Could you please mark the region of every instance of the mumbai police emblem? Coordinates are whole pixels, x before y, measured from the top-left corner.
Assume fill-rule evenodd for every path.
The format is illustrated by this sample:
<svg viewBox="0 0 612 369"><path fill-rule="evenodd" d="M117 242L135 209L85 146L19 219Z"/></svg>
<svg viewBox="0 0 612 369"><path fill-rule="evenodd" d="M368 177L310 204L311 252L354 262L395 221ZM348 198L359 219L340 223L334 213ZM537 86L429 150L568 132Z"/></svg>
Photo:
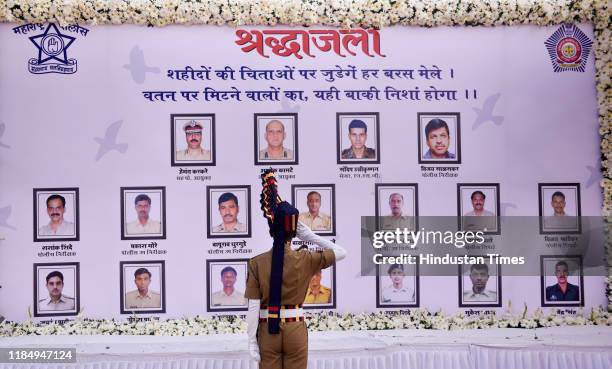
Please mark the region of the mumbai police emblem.
<svg viewBox="0 0 612 369"><path fill-rule="evenodd" d="M77 63L76 59L68 58L67 52L68 48L72 45L76 38L66 34L62 34L56 25L51 23L42 34L29 37L30 41L35 45L38 51L38 56L28 60L28 68L31 73L36 74L52 73L67 74L74 74L77 70Z"/></svg>
<svg viewBox="0 0 612 369"><path fill-rule="evenodd" d="M549 54L553 67L554 72L571 71L575 71L584 72L588 56L593 42L574 24L564 24L544 42Z"/></svg>

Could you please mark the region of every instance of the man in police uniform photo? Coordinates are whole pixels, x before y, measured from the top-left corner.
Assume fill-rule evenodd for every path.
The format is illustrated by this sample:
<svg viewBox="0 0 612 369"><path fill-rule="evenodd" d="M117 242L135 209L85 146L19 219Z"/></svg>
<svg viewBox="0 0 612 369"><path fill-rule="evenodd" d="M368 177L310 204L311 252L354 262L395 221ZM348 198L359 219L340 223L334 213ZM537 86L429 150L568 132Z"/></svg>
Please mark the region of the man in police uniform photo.
<svg viewBox="0 0 612 369"><path fill-rule="evenodd" d="M211 297L211 306L246 306L246 300L244 296L244 292L236 290L235 286L237 279L237 270L231 266L226 266L221 271L221 281L223 288L218 291L213 293Z"/></svg>
<svg viewBox="0 0 612 369"><path fill-rule="evenodd" d="M63 294L64 282L64 276L61 272L56 270L49 273L46 277L46 287L49 293L48 297L38 300L38 311L42 312L49 311L69 311L75 309L75 298Z"/></svg>
<svg viewBox="0 0 612 369"><path fill-rule="evenodd" d="M294 160L294 155L293 151L285 147L284 144L286 137L285 127L281 121L277 119L273 119L268 122L265 127L265 133L264 137L268 147L259 151L259 159L264 161L271 160L288 160L286 161Z"/></svg>
<svg viewBox="0 0 612 369"><path fill-rule="evenodd" d="M391 284L381 290L381 303L410 303L415 302L415 291L408 286L404 286L405 273L403 264L391 264L387 271Z"/></svg>
<svg viewBox="0 0 612 369"><path fill-rule="evenodd" d="M136 196L134 202L137 219L126 224L126 235L138 235L142 234L159 235L162 233L161 226L161 221L150 219L151 201L151 197L143 193Z"/></svg>
<svg viewBox="0 0 612 369"><path fill-rule="evenodd" d="M239 209L238 199L236 195L230 192L225 192L218 197L218 208L222 221L223 222L213 227L212 232L215 233L232 233L247 232L247 225L238 220Z"/></svg>
<svg viewBox="0 0 612 369"><path fill-rule="evenodd" d="M39 236L71 236L75 235L75 224L64 219L66 200L64 196L57 194L51 194L46 201L46 205L47 213L50 219L49 223L39 228L38 233Z"/></svg>
<svg viewBox="0 0 612 369"><path fill-rule="evenodd" d="M494 303L498 302L497 292L486 287L490 277L489 272L489 268L487 264L472 264L470 267L470 273L469 277L472 283L472 288L463 291L463 302L489 302Z"/></svg>
<svg viewBox="0 0 612 369"><path fill-rule="evenodd" d="M414 217L407 216L403 215L404 202L404 198L402 194L397 192L391 194L388 199L390 214L386 216L382 217L382 230L394 230L399 228L402 229L414 230Z"/></svg>
<svg viewBox="0 0 612 369"><path fill-rule="evenodd" d="M147 268L141 267L134 272L134 282L137 288L138 289L125 293L125 310L150 308L155 309L161 309L161 297L160 293L149 289L151 282L152 273Z"/></svg>
<svg viewBox="0 0 612 369"><path fill-rule="evenodd" d="M331 302L331 298L332 290L328 287L321 284L322 275L322 271L318 270L311 278L304 302L304 304L328 304Z"/></svg>
<svg viewBox="0 0 612 369"><path fill-rule="evenodd" d="M299 214L299 220L311 229L315 231L331 231L331 217L327 214L320 211L321 205L321 194L316 191L312 191L307 194L307 202L308 212L303 212Z"/></svg>
<svg viewBox="0 0 612 369"><path fill-rule="evenodd" d="M338 245L315 234L306 226L298 220L299 211L288 203L278 198L274 173L271 169L262 175L263 189L261 199L262 209L268 221L270 233L274 240L272 249L252 258L248 265L248 277L245 297L249 299L248 304L247 323L248 347L251 358L260 363L260 369L306 369L308 358L308 335L302 307L312 276L346 257L346 251ZM324 251L318 252L303 249L298 251L291 248L291 239L297 235L301 240L314 243Z"/></svg>
<svg viewBox="0 0 612 369"><path fill-rule="evenodd" d="M551 286L546 286L546 300L550 302L567 301L580 301L580 290L579 286L569 283L567 279L569 274L569 267L566 261L560 260L555 265L555 275L557 279L557 283Z"/></svg>
<svg viewBox="0 0 612 369"><path fill-rule="evenodd" d="M201 147L203 136L203 125L198 120L191 120L184 124L183 128L187 145L187 148L183 150L177 150L175 154L176 161L211 161L211 152Z"/></svg>
<svg viewBox="0 0 612 369"><path fill-rule="evenodd" d="M497 228L497 218L494 213L485 209L485 202L486 196L483 191L478 190L471 193L470 198L472 206L472 210L465 213L463 220L463 230L472 230L495 231Z"/></svg>

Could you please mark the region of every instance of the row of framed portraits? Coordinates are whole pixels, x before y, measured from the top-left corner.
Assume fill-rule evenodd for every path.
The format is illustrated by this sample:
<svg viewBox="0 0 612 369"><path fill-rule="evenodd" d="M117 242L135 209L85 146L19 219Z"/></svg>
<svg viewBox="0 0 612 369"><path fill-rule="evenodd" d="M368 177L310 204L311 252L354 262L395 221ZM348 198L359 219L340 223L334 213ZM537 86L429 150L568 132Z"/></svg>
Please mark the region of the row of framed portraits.
<svg viewBox="0 0 612 369"><path fill-rule="evenodd" d="M216 166L215 114L172 114L170 118L171 124L171 166ZM299 165L298 130L298 113L254 113L254 165ZM380 148L380 114L376 112L349 112L336 114L337 164L381 164ZM460 112L421 112L417 114L418 160L419 164L461 164ZM193 127L197 127L195 136Z"/></svg>
<svg viewBox="0 0 612 369"><path fill-rule="evenodd" d="M146 314L165 313L167 300L165 260L150 261L120 261L120 288L119 301L121 314ZM80 310L80 264L76 262L61 263L34 263L34 316L75 316ZM584 306L583 266L581 256L561 255L541 255L540 287L541 305L545 307ZM243 297L246 286L248 259L218 259L206 261L206 311L213 312L247 311L249 302ZM500 264L458 265L458 307L502 307L502 272ZM419 265L397 265L380 264L377 270L376 281L376 308L403 308L420 307ZM336 269L334 265L317 274L311 279L304 304L305 309L336 309Z"/></svg>
<svg viewBox="0 0 612 369"><path fill-rule="evenodd" d="M121 214L121 240L166 239L166 190L164 186L150 187L124 187L120 188ZM62 241L79 240L79 188L34 188L34 242L53 240ZM206 186L207 210L207 238L251 237L251 189L249 185ZM580 183L575 183L538 183L540 234L580 234L581 228ZM500 183L458 183L457 188L457 217L459 230L479 230L487 234L500 234ZM398 228L418 229L419 204L418 183L399 183L391 184L377 183L375 187L375 213L378 230L394 230ZM291 188L292 204L302 210L299 218L319 235L336 236L335 184L293 184Z"/></svg>

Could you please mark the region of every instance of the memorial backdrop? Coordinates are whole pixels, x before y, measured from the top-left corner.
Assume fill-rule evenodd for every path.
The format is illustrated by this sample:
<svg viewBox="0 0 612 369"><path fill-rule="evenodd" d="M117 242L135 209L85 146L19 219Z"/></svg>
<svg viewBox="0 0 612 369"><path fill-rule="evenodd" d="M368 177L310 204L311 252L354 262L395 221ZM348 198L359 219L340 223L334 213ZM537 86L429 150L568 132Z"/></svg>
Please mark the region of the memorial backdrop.
<svg viewBox="0 0 612 369"><path fill-rule="evenodd" d="M555 264L563 258L569 271L568 281L580 287L580 296L568 305L588 308L606 304L603 275L585 275L580 258L554 256L569 253L582 228L544 221L532 236L545 275L505 276L489 266L487 286L496 296L476 306L465 293L471 284L469 267L453 276L422 275L407 266L403 272L408 297L398 303L384 297L392 282L388 266L380 270L381 278L362 275L362 217L392 215L394 194L401 194L401 216L464 216L477 207L473 198L478 190L490 216L538 216L554 220L555 192L563 192L565 213L570 216L598 216L602 207L599 141L591 24L541 27L527 26L484 28L442 27L427 29L406 27L343 30L327 28L172 26L162 28L62 25L52 24L0 25L0 236L0 313L13 320L25 320L29 310L40 319L59 316L118 317L138 313L169 317L244 312L243 301L215 302L215 294L224 289L223 268L232 267L236 291L244 291L247 259L272 247L267 225L259 210L260 172L271 166L277 169L281 196L299 208L305 221L319 210L312 224L316 232L348 249L347 258L322 275L320 284L330 289L330 297L309 307L357 312L418 306L449 311L478 308L497 309L510 303L546 306L564 305L545 296L544 288L556 284ZM138 268L149 270L152 303L131 306L129 292L138 288ZM53 291L46 279L51 271L62 271L64 305L53 309L45 301ZM65 227L53 233L44 227L61 216ZM603 240L600 236L591 251L603 260ZM432 120L446 123L433 129L435 138L427 127ZM138 216L148 214L149 222L138 229ZM504 237L504 229L496 223L492 233ZM222 227L225 220L234 221L230 232ZM276 157L272 146L283 148Z"/></svg>

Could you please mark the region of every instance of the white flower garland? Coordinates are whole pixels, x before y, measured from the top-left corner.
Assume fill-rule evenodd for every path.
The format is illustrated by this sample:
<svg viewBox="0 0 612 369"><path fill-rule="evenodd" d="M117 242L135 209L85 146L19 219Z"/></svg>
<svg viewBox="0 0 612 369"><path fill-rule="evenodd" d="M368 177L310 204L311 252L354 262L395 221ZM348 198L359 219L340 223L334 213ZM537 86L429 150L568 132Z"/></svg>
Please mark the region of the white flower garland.
<svg viewBox="0 0 612 369"><path fill-rule="evenodd" d="M594 47L601 142L604 204L602 209L607 233L606 252L608 263L607 293L609 302L607 310L612 311L612 87L610 79L612 73L611 28L608 0L466 0L460 1L450 0L258 0L30 0L0 0L0 22L38 23L55 22L65 25L73 23L100 24L122 24L126 23L153 26L162 26L170 24L203 24L236 26L280 24L298 26L322 25L347 28L354 27L381 27L394 25L417 26L497 26L523 24L552 25L567 22L589 22L594 24L595 36Z"/></svg>
<svg viewBox="0 0 612 369"><path fill-rule="evenodd" d="M446 315L442 312L432 313L424 309L412 309L408 311L353 314L339 314L334 312L306 313L307 328L311 331L340 331L406 329L429 329L442 330L504 328L534 328L559 326L612 325L612 314L602 309L594 309L586 316L581 308L576 315L560 315L557 310L545 315L540 308L529 316L526 304L521 313L513 314L510 307L500 316L493 314L468 317L462 312L452 315ZM24 323L6 322L0 323L0 337L31 335L145 335L168 336L188 336L233 333L245 333L247 326L246 320L238 316L217 316L209 318L197 316L192 318L161 320L155 319L149 320L135 319L124 321L86 319L78 316L76 320L60 323L35 323L30 320Z"/></svg>

